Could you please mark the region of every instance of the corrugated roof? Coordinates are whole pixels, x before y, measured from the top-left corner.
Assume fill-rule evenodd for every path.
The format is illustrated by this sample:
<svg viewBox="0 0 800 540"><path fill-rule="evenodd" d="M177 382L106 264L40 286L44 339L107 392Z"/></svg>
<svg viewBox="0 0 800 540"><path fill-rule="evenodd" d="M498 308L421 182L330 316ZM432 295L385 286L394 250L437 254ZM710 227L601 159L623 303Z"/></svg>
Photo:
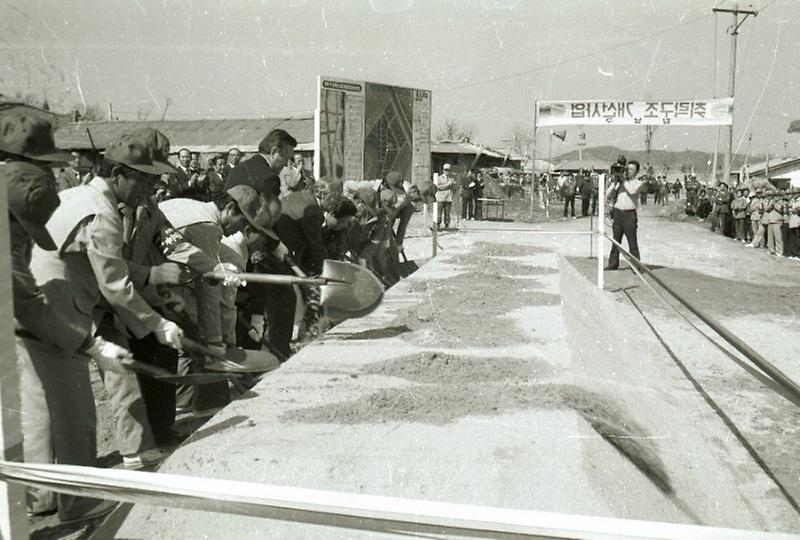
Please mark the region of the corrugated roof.
<svg viewBox="0 0 800 540"><path fill-rule="evenodd" d="M236 147L245 152L254 152L262 139L271 129L282 128L298 140L299 149L313 145L314 135L314 124L313 115L300 117L252 119L137 121L89 122L71 123L63 126L55 131L55 142L58 147L68 150L85 150L93 148L86 131L88 127L97 149L104 149L107 143L125 132L147 127L159 130L169 138L172 152L176 152L183 147L205 152L226 151L232 147Z"/></svg>
<svg viewBox="0 0 800 540"><path fill-rule="evenodd" d="M792 158L770 160L769 165L770 171L781 168L785 166L800 163L800 157L790 157ZM763 162L748 166L748 171L750 175L759 175L765 173L765 169L766 161L761 161Z"/></svg>
<svg viewBox="0 0 800 540"><path fill-rule="evenodd" d="M440 141L431 143L431 152L442 154L459 154L476 155L482 146L469 142ZM505 154L495 151L487 147L482 147L482 155L498 158L502 159L506 157Z"/></svg>

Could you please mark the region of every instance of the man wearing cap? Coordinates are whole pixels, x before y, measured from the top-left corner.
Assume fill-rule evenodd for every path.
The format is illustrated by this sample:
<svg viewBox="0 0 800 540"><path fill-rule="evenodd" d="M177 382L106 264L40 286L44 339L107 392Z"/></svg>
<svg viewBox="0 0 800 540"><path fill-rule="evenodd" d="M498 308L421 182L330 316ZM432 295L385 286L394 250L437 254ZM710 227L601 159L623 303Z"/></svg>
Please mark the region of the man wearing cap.
<svg viewBox="0 0 800 540"><path fill-rule="evenodd" d="M152 151L143 140L125 133L108 145L100 173L89 184L66 190L60 194L61 204L46 226L55 243L56 251L48 252L38 248L33 249L31 267L32 273L47 294L69 306L71 319L88 333L94 324L101 326L109 313L134 336L140 338L152 332L160 343L180 349L182 332L178 326L155 312L136 290L122 251L125 235L125 225L119 209L119 204L135 207L144 201L152 189L154 180L168 168L152 161ZM143 432L142 423L129 419L131 400L135 403L138 396L131 397L124 389L128 387L126 378L106 372L106 387L112 389L111 405L118 420L117 440L124 458L134 459L152 443ZM127 432L132 425L135 433ZM72 436L90 436L86 433Z"/></svg>
<svg viewBox="0 0 800 540"><path fill-rule="evenodd" d="M128 265L131 279L136 289L153 308L163 313L164 308L173 304L180 304L180 299L167 287L182 284L191 278L187 266L167 260L168 254L187 259L200 251L189 243L174 228L159 209L153 197L148 197L145 202L136 208L120 205L124 225L123 255ZM148 377L137 376L138 388L130 384L131 396L141 394L147 421L140 422L146 426L148 422L156 445L173 445L178 437L171 429L175 420L175 387ZM175 349L161 344L150 334L142 338L130 337L126 339L127 345L138 359L177 374L178 353ZM141 138L153 152L153 160L168 166L169 140L160 132L151 128L144 128L133 133ZM137 416L141 416L141 405L137 403L130 408L137 411ZM129 466L140 464L132 462Z"/></svg>
<svg viewBox="0 0 800 540"><path fill-rule="evenodd" d="M444 221L445 229L449 229L450 225L450 214L453 198L453 191L454 181L449 175L451 167L450 163L445 163L443 167L443 172L435 178L437 209L437 227L441 227L442 221Z"/></svg>
<svg viewBox="0 0 800 540"><path fill-rule="evenodd" d="M96 458L96 441L94 437L75 440L75 434L94 429L94 401L90 383L72 387L65 384L75 372L85 373L84 383L89 380L85 356L91 357L107 371L125 372L123 363L131 354L123 348L94 337L69 319L66 311L38 288L29 268L32 241L45 250L55 250L55 244L44 226L60 202L50 176L32 164L13 161L0 165L0 181L6 186L8 198L14 308L16 328L16 346L20 369L21 422L24 439L24 456L27 461L48 463L55 460L64 464L94 465ZM58 503L62 519L69 521L94 518L110 510L114 506L91 499L59 494ZM55 493L29 487L28 509L31 514L48 513L56 508ZM59 362L49 363L41 361L55 355L59 356Z"/></svg>
<svg viewBox="0 0 800 540"><path fill-rule="evenodd" d="M216 196L213 202L206 203L190 199L174 199L162 202L159 207L169 221L187 242L198 248L199 252L189 257L173 254L167 255L171 259L186 265L197 275L212 271L229 272L229 267L220 261L220 251L223 238L247 229L267 235L257 220L264 211L262 199L254 189L248 186L240 185ZM223 352L226 345L235 346L235 334L225 325L222 310L222 292L219 285L198 279L188 286L182 288L186 315L190 320L190 325L196 338ZM177 404L180 409L193 409L196 415L211 414L231 401L227 382L215 384L183 387L178 388ZM179 374L187 374L200 368L195 358L181 357L178 368ZM231 273L231 278L225 285L236 287L241 283Z"/></svg>

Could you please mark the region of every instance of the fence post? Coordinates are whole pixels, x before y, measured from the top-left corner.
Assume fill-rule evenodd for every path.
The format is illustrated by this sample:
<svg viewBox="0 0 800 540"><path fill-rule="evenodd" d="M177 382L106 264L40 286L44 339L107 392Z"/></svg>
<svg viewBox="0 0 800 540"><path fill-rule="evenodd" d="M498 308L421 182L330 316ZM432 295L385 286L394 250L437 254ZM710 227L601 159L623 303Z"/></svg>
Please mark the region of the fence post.
<svg viewBox="0 0 800 540"><path fill-rule="evenodd" d="M0 186L0 253L4 256L0 256L0 309L2 313L0 320L0 443L2 449L2 459L9 461L22 461L22 434L20 418L20 398L19 377L14 336L14 326L10 234L8 218L6 186ZM0 538L11 540L28 539L28 524L25 500L25 488L22 484L0 482Z"/></svg>
<svg viewBox="0 0 800 540"><path fill-rule="evenodd" d="M605 223L604 219L605 215L605 174L598 174L598 195L597 207L598 211L597 228L597 285L600 290L604 290L604 255Z"/></svg>

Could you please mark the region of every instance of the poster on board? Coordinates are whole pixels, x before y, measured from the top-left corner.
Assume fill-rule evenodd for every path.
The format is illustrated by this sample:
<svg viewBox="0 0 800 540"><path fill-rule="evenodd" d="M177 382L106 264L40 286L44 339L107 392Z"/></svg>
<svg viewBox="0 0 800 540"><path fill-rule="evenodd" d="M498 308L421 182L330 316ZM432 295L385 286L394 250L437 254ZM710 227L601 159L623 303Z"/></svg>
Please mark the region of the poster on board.
<svg viewBox="0 0 800 540"><path fill-rule="evenodd" d="M318 105L315 135L315 173L319 179L355 180L385 178L390 171L400 172L404 180L417 183L430 179L431 111L431 91L369 82L327 77L318 77Z"/></svg>

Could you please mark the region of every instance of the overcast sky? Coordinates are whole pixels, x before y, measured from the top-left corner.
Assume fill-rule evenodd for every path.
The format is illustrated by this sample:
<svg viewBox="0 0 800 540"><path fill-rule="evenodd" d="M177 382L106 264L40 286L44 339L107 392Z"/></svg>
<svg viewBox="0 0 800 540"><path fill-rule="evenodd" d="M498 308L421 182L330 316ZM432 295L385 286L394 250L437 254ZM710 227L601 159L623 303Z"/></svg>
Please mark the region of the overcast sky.
<svg viewBox="0 0 800 540"><path fill-rule="evenodd" d="M516 126L531 127L535 99L685 99L727 94L731 15L711 15L713 5L731 6L726 0L349 0L330 2L310 0L110 0L0 0L0 93L45 93L53 107L69 108L82 102L104 106L110 101L117 117L134 120L140 112L159 119L169 97L166 118L239 118L306 113L316 108L316 75L325 74L433 90L433 131L450 117L476 126L476 141L500 146ZM785 141L791 154L800 156L800 134L786 134L789 121L799 117L800 0L752 0L753 8L765 10L740 28L734 142L741 153L748 150L748 134L752 132L751 154L783 154ZM711 150L714 144L716 128L659 127L654 135L654 148ZM644 148L644 127L586 128L588 145L613 144L632 149ZM574 148L577 130L570 129L565 144L555 141L554 154ZM539 137L538 154L547 153L547 137ZM715 26L719 67L715 90Z"/></svg>

